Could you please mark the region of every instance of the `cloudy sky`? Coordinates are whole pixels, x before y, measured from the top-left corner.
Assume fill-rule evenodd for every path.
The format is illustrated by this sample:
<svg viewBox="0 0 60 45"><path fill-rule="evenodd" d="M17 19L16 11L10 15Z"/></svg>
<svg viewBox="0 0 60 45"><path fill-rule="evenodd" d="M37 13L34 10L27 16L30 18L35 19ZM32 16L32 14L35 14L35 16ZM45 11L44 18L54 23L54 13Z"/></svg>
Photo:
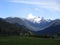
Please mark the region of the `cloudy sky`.
<svg viewBox="0 0 60 45"><path fill-rule="evenodd" d="M35 16L44 17L46 19L54 19L59 18L60 20L60 0L0 0L0 17L4 17L2 18L9 17L16 17L27 18L27 17L32 15L33 18L34 16L37 17Z"/></svg>

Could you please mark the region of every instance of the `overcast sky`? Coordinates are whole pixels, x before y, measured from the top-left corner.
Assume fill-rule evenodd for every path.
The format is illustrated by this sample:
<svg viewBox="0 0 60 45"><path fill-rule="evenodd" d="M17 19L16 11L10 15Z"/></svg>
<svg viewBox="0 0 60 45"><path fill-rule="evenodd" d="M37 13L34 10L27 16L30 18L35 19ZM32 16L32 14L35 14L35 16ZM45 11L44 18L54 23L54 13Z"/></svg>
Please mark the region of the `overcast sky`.
<svg viewBox="0 0 60 45"><path fill-rule="evenodd" d="M38 16L43 17L46 19L55 19L59 18L60 20L60 0L0 0L0 17L4 17L2 18L9 17L17 17L26 18L30 15L32 15L33 17L36 16L34 17Z"/></svg>

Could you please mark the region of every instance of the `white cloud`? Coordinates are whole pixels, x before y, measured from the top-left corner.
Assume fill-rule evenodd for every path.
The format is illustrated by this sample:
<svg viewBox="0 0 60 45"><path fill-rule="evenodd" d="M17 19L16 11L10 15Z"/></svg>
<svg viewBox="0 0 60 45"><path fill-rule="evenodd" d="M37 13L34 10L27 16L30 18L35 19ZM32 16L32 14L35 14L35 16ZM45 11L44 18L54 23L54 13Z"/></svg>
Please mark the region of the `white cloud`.
<svg viewBox="0 0 60 45"><path fill-rule="evenodd" d="M26 1L22 1L14 0L16 1L13 0L9 2L21 3L28 4L40 4L38 2Z"/></svg>
<svg viewBox="0 0 60 45"><path fill-rule="evenodd" d="M43 18L41 17L34 16L31 12L29 15L28 13L27 19L35 23L40 23L41 20Z"/></svg>
<svg viewBox="0 0 60 45"><path fill-rule="evenodd" d="M27 19L30 19L31 20L35 18L35 15L34 17L32 13L30 13L29 15L28 13Z"/></svg>
<svg viewBox="0 0 60 45"><path fill-rule="evenodd" d="M60 5L59 0L10 0L10 2L18 3L22 3L27 4L36 5L38 7L42 7L47 9L56 11L60 11ZM37 8L36 10L38 10Z"/></svg>

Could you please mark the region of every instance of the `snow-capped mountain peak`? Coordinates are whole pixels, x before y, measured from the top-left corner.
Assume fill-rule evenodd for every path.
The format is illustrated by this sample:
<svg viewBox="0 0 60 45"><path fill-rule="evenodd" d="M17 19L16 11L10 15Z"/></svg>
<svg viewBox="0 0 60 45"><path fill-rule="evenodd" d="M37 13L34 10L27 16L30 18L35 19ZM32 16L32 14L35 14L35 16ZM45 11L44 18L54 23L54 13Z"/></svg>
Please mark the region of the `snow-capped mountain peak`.
<svg viewBox="0 0 60 45"><path fill-rule="evenodd" d="M40 23L43 18L44 17L35 17L34 22L36 23Z"/></svg>
<svg viewBox="0 0 60 45"><path fill-rule="evenodd" d="M45 19L43 17L35 16L31 14L30 13L27 17L27 21L28 20L34 23L40 23L41 21L41 20Z"/></svg>

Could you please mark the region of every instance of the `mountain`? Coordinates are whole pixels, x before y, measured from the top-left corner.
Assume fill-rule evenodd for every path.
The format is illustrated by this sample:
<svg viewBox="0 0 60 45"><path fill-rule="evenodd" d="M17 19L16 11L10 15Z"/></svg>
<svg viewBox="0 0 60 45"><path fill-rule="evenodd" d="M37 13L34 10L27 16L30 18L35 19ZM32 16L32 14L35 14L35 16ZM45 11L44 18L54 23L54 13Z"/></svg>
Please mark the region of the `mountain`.
<svg viewBox="0 0 60 45"><path fill-rule="evenodd" d="M35 32L36 34L41 35L60 35L60 19L57 19L53 21L54 23L48 27L40 31Z"/></svg>
<svg viewBox="0 0 60 45"><path fill-rule="evenodd" d="M42 17L36 17L32 18L30 18L26 19L34 23L40 23L42 19L43 20L45 18Z"/></svg>
<svg viewBox="0 0 60 45"><path fill-rule="evenodd" d="M21 25L24 25L24 21L20 18L16 17L12 18L13 17L9 17L5 19L7 22L15 24L13 23L17 23Z"/></svg>
<svg viewBox="0 0 60 45"><path fill-rule="evenodd" d="M31 30L33 30L33 31L38 31L41 30L42 28L44 28L50 25L51 23L50 24L51 20L45 20L44 18L40 18L40 17L36 18L36 20L35 20L35 18L31 20L30 19L24 19L24 22L25 22L27 28L30 28ZM39 18L39 21L36 21ZM34 21L35 20L35 21Z"/></svg>
<svg viewBox="0 0 60 45"><path fill-rule="evenodd" d="M17 24L13 23L15 24L11 23L10 23L5 20L1 18L0 19L0 35L8 36L11 35L22 35L20 34L25 35L30 35L32 33L28 30L30 29L28 29L24 26L20 25L16 23ZM19 26L18 27L18 25L19 25Z"/></svg>
<svg viewBox="0 0 60 45"><path fill-rule="evenodd" d="M5 19L7 22L12 23L18 23L19 25L23 25L30 30L37 31L38 31L43 28L44 28L50 24L50 20L46 20L42 17L43 18L37 17L34 18L30 19L32 18L28 19L24 19L16 17L13 18L9 17Z"/></svg>
<svg viewBox="0 0 60 45"><path fill-rule="evenodd" d="M21 28L14 24L9 23L4 20L5 19L0 18L0 35L19 35L19 34L21 30Z"/></svg>
<svg viewBox="0 0 60 45"><path fill-rule="evenodd" d="M27 33L32 34L33 33L39 35L53 35L60 34L60 19L52 20L45 20L44 18L40 19L40 22L39 23L26 19L19 18L15 17L16 18L8 18L4 19L5 21L11 24L15 24L17 26L22 30L21 33L26 34ZM32 19L35 20L35 19L36 18ZM40 18L40 17L39 16L39 18ZM1 26L2 26L2 25L1 24ZM9 26L10 26L10 25L9 24ZM4 25L4 27L5 27L5 26ZM7 29L7 26L6 27ZM11 27L12 27L12 26L11 25Z"/></svg>

